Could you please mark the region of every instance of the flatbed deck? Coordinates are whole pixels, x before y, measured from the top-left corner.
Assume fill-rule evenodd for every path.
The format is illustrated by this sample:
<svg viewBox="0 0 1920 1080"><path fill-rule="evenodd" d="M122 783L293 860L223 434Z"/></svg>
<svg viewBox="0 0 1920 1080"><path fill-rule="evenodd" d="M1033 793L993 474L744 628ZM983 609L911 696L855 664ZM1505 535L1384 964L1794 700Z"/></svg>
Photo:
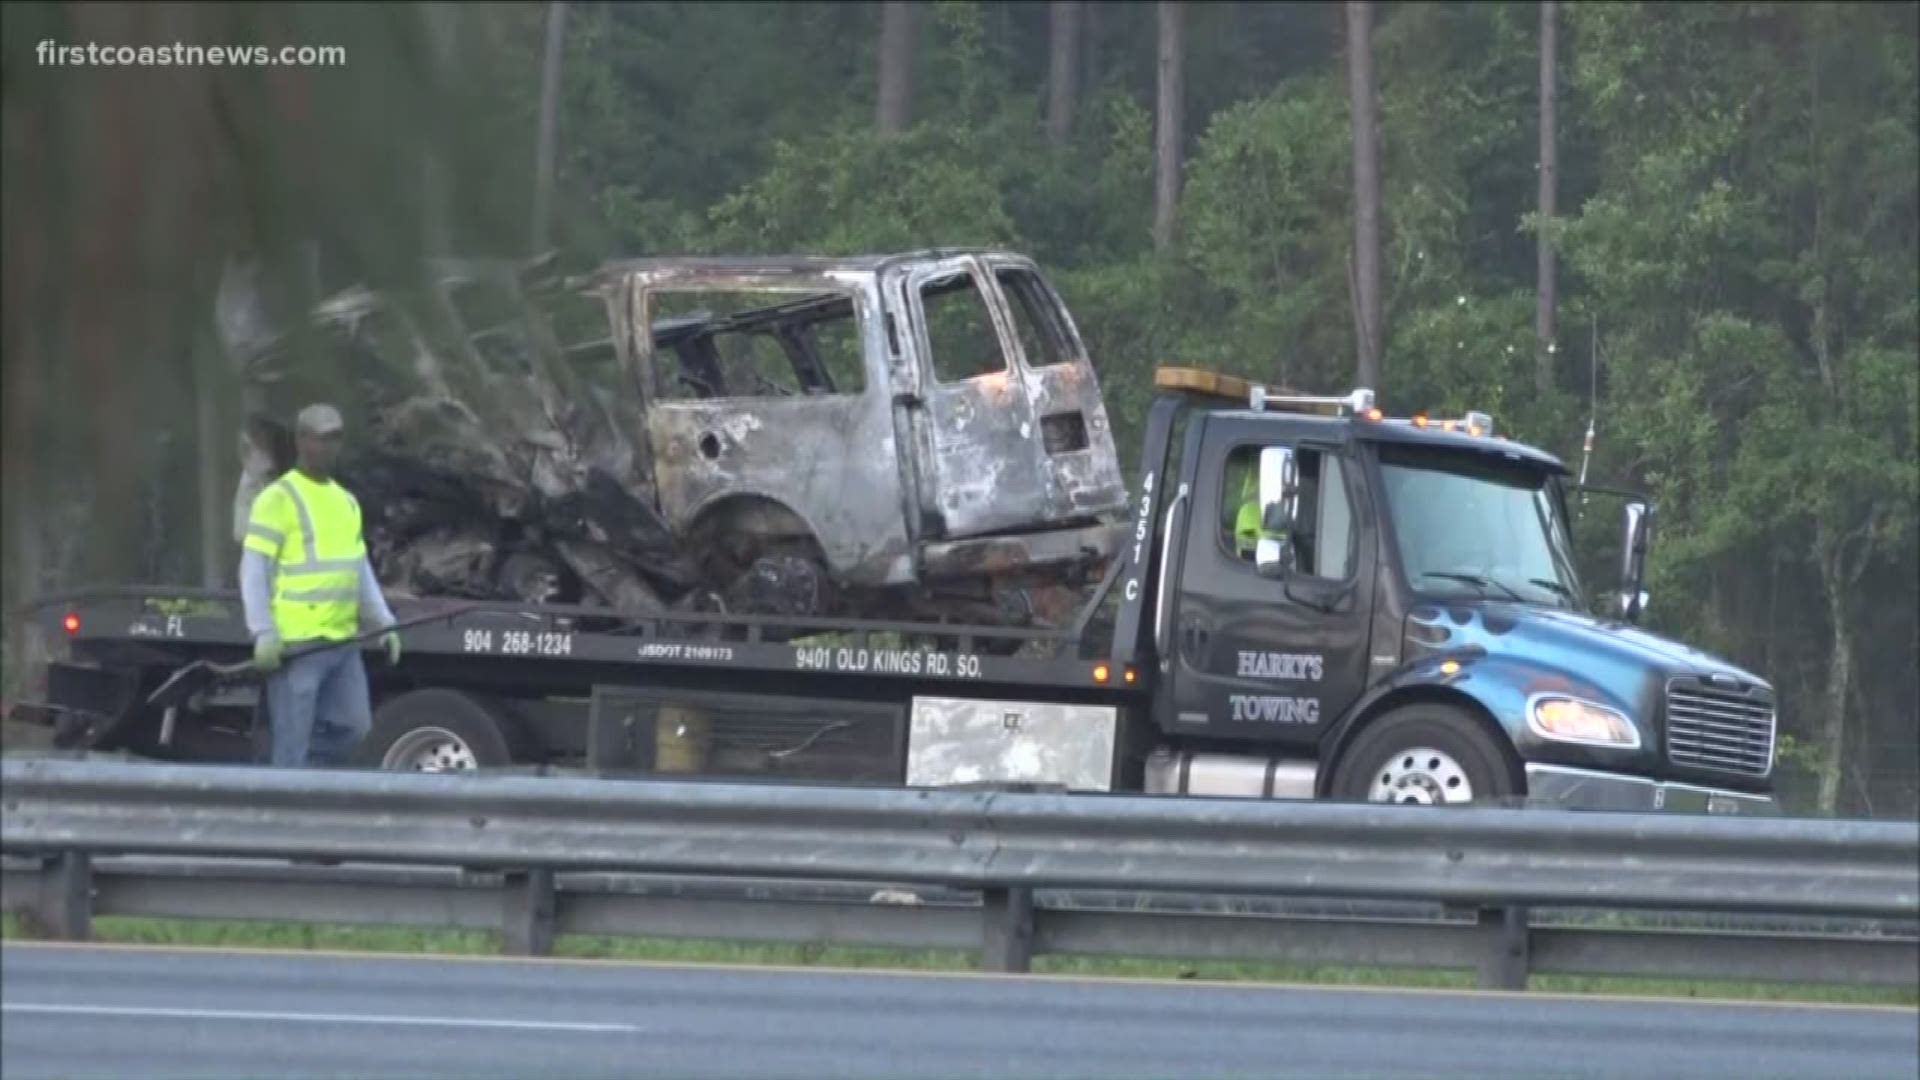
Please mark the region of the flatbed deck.
<svg viewBox="0 0 1920 1080"><path fill-rule="evenodd" d="M528 674L528 665L628 669L632 679L705 670L740 676L834 675L972 685L1108 691L1128 688L1103 649L1089 656L1092 603L1072 628L1054 631L959 625L715 615L667 614L627 617L609 609L397 597L390 605L403 623L447 612L447 618L405 630L406 656L416 665L499 660L502 673ZM250 646L237 590L138 586L78 590L44 598L30 609L30 620L66 640L74 654L135 667L163 667L202 658L243 660Z"/></svg>

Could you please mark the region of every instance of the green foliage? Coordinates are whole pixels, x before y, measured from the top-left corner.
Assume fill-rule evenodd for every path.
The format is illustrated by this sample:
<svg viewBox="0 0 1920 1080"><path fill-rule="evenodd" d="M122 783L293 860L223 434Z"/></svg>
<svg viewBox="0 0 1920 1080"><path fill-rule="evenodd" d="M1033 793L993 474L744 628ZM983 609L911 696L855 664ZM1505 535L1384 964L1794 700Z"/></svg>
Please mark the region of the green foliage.
<svg viewBox="0 0 1920 1080"><path fill-rule="evenodd" d="M1350 162L1344 105L1337 85L1329 76L1286 84L1265 98L1226 109L1209 126L1194 160L1182 210L1187 256L1199 277L1226 302L1223 322L1195 325L1187 353L1193 361L1291 386L1330 386L1349 379L1355 342L1347 284L1349 225L1346 175Z"/></svg>

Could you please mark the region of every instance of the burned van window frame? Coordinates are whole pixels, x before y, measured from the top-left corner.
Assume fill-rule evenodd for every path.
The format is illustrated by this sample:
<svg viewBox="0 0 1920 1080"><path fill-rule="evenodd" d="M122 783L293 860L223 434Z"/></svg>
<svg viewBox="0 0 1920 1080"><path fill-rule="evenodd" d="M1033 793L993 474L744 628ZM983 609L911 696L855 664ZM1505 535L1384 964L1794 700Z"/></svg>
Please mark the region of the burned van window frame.
<svg viewBox="0 0 1920 1080"><path fill-rule="evenodd" d="M918 276L909 285L916 321L919 325L927 356L928 372L936 385L953 386L979 379L1012 373L1014 359L994 315L992 296L982 275L970 266L949 271ZM992 338L999 361L999 367L976 370L961 377L950 377L941 367L942 350L935 343L935 319L927 301L930 296L941 297L963 290L950 284L957 279L964 279L978 303L986 326Z"/></svg>
<svg viewBox="0 0 1920 1080"><path fill-rule="evenodd" d="M992 267L994 282L1004 297L1015 335L1028 366L1037 369L1072 363L1080 357L1076 343L1061 321L1061 305L1039 274L1031 268L1019 265L999 264ZM1034 352L1033 344L1041 345L1041 352Z"/></svg>
<svg viewBox="0 0 1920 1080"><path fill-rule="evenodd" d="M640 290L640 319L645 332L636 335L635 350L641 366L641 383L650 400L660 404L736 400L808 400L862 397L872 379L867 362L867 319L858 290L812 283L803 287L786 281L777 284L731 283L726 286L697 280L650 283ZM676 374L684 369L684 358L673 345L662 346L659 339L683 328L672 324L665 336L654 329L679 317L659 315L664 296L765 297L771 301L750 306L731 305L731 313L696 307L689 315L705 312L716 321L724 322L731 316L845 303L848 313L781 322L779 316L770 316L769 329L748 331L755 337L768 337L781 352L785 371L792 380L791 393L770 393L761 385L744 394L729 384L726 358L717 351L706 360L716 365L705 374L719 377L718 385L701 378L708 392L689 392L676 377L671 385L663 350L672 352L671 362ZM843 320L851 324L852 338L858 349L852 373L858 385L844 388L839 380L850 372L821 355L813 329L818 323ZM731 332L724 328L706 335L710 338ZM824 379L823 383L810 383L807 379ZM801 334L788 333L797 325Z"/></svg>
<svg viewBox="0 0 1920 1080"><path fill-rule="evenodd" d="M464 346L486 362L492 374L525 377L537 374L541 367L538 344L534 341L528 325L529 309L525 298L508 285L487 275L451 278L441 283L440 292ZM504 301L510 310L500 313L503 317L476 318L487 314L485 310L469 306L464 300L482 294L482 302ZM506 355L509 348L519 350L518 356Z"/></svg>
<svg viewBox="0 0 1920 1080"><path fill-rule="evenodd" d="M614 390L622 385L622 359L607 295L597 289L558 288L532 297L531 307L542 323L544 332L551 337L558 359L570 377L603 389ZM566 316L592 311L592 326L595 333L584 336L574 333L575 328Z"/></svg>

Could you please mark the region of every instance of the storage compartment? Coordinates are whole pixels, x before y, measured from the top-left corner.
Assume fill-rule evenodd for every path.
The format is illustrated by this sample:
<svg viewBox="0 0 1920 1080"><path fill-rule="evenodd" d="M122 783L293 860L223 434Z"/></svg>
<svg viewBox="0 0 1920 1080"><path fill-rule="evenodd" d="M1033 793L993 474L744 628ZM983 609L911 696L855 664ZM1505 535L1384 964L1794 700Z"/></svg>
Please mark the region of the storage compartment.
<svg viewBox="0 0 1920 1080"><path fill-rule="evenodd" d="M902 773L902 710L896 705L859 701L803 699L757 694L601 686L594 688L590 710L586 767L600 773L658 773L684 776L769 778L862 783L897 784Z"/></svg>
<svg viewBox="0 0 1920 1080"><path fill-rule="evenodd" d="M1113 790L1119 713L1115 707L918 696L913 701L907 752L907 785L927 787L982 783L1027 782L1065 785L1069 790L1106 791Z"/></svg>

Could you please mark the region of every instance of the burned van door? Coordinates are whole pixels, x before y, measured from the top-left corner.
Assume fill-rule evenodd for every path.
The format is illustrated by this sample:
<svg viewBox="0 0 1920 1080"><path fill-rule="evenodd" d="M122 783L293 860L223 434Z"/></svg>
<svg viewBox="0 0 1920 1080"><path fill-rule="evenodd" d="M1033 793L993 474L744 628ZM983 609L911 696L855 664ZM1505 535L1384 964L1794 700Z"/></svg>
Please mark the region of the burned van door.
<svg viewBox="0 0 1920 1080"><path fill-rule="evenodd" d="M1045 519L1045 474L1029 391L976 260L957 256L913 273L908 280L913 339L919 354L924 407L918 457L923 516L936 526L930 539L956 539L1031 527Z"/></svg>
<svg viewBox="0 0 1920 1080"><path fill-rule="evenodd" d="M1085 520L1126 511L1128 494L1093 364L1064 304L1031 260L1004 255L988 257L987 265L1010 327L1036 416L1034 440L1038 445L1048 485L1042 524Z"/></svg>

